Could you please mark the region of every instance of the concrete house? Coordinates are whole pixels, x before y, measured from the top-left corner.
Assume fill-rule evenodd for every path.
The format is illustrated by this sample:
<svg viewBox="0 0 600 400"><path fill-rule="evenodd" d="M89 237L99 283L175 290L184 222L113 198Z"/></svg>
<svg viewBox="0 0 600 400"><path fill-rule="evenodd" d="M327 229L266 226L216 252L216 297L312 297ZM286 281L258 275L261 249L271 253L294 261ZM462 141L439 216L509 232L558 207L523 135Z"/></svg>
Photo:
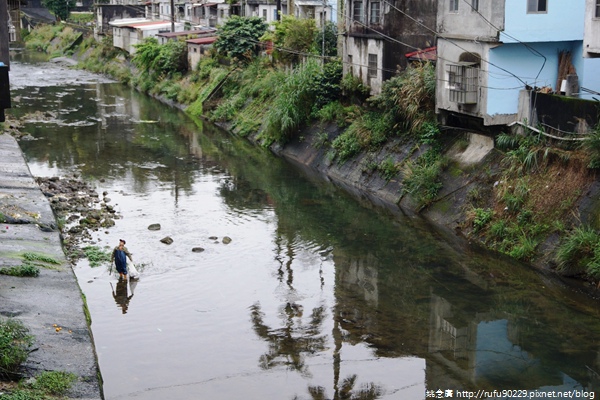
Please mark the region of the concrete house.
<svg viewBox="0 0 600 400"><path fill-rule="evenodd" d="M190 70L194 70L201 59L212 46L213 43L217 40L217 36L208 36L206 37L202 37L191 39L186 40L188 56L188 65Z"/></svg>
<svg viewBox="0 0 600 400"><path fill-rule="evenodd" d="M408 0L400 2L392 2L385 0L343 0L343 8L345 15L339 16L338 23L338 31L344 33L341 44L344 64L344 74L351 74L360 78L367 85L371 87L371 94L380 94L382 82L394 76L398 70L406 67L408 63L405 54L418 50L429 48L435 45L435 33L436 15L438 8L437 4L448 0Z"/></svg>
<svg viewBox="0 0 600 400"><path fill-rule="evenodd" d="M153 21L144 19L134 18L132 19L124 19L111 21L109 24L113 29L113 46L124 50L132 55L136 52L135 45L140 44L148 37L156 37L157 34L171 31L172 22L166 21ZM183 23L174 23L175 32L183 31L184 27Z"/></svg>
<svg viewBox="0 0 600 400"><path fill-rule="evenodd" d="M546 93L565 91L567 78L572 79L580 97L591 99L584 91L600 92L600 60L588 58L600 52L600 37L597 33L599 19L599 0L584 0L502 0L481 2L477 0L439 0L437 30L439 34L437 46L437 75L436 110L444 122L453 117L472 117L482 122L484 126L511 124L532 117L527 112L519 114L519 98L522 90L539 88ZM587 30L584 41L584 22Z"/></svg>

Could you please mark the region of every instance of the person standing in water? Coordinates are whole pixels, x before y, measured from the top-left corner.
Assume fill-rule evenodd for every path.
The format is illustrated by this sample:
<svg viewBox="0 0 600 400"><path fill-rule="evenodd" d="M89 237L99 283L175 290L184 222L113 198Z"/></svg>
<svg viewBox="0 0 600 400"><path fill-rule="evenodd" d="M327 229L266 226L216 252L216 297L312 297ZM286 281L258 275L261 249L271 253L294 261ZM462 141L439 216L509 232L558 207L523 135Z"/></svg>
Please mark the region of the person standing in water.
<svg viewBox="0 0 600 400"><path fill-rule="evenodd" d="M131 255L125 246L126 241L122 239L119 239L119 245L115 247L112 253L111 258L111 265L114 260L116 268L119 273L120 279L127 279L127 257L133 262Z"/></svg>

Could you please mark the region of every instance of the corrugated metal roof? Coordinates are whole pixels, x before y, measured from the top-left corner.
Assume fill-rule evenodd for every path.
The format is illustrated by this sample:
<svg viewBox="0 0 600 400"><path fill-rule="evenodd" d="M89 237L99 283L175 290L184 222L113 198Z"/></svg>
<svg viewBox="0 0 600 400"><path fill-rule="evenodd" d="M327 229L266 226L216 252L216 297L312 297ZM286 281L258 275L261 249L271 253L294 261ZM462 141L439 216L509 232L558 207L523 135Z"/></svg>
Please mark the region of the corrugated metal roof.
<svg viewBox="0 0 600 400"><path fill-rule="evenodd" d="M187 43L194 44L210 44L214 43L217 39L217 37L213 37L215 36L211 37L198 38L186 40Z"/></svg>
<svg viewBox="0 0 600 400"><path fill-rule="evenodd" d="M217 31L215 28L207 28L203 29L191 30L186 31L172 32L166 32L157 34L157 36L166 37L173 37L191 35L189 36L198 35L204 35L213 33Z"/></svg>

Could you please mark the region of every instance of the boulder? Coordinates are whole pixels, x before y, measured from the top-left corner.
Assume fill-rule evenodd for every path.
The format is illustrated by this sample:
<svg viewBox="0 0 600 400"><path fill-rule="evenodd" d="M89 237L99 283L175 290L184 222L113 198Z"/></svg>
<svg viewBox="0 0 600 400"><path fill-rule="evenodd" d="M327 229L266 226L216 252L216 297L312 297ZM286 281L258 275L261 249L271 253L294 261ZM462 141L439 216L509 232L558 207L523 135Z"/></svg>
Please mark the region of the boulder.
<svg viewBox="0 0 600 400"><path fill-rule="evenodd" d="M157 231L161 229L161 225L159 223L155 223L148 226L148 230L155 231Z"/></svg>
<svg viewBox="0 0 600 400"><path fill-rule="evenodd" d="M192 252L197 253L203 252L205 249L201 247L194 247L192 250Z"/></svg>
<svg viewBox="0 0 600 400"><path fill-rule="evenodd" d="M232 239L230 237L226 236L224 238L223 236L222 243L227 244L231 243Z"/></svg>
<svg viewBox="0 0 600 400"><path fill-rule="evenodd" d="M168 236L160 240L160 242L164 243L168 245L172 244L173 243L173 239L170 237Z"/></svg>

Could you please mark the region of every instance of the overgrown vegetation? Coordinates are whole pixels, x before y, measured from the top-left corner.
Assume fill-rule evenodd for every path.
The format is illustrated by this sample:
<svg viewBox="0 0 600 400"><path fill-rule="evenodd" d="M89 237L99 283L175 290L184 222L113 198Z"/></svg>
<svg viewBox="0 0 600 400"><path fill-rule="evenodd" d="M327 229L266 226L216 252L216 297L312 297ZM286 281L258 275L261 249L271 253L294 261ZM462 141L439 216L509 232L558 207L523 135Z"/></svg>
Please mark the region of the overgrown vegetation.
<svg viewBox="0 0 600 400"><path fill-rule="evenodd" d="M221 54L230 58L236 62L244 63L248 63L258 54L259 44L259 40L266 31L268 27L260 17L241 17L233 15L220 27L217 41L214 44L215 49Z"/></svg>
<svg viewBox="0 0 600 400"><path fill-rule="evenodd" d="M88 260L91 267L97 267L110 262L111 258L111 252L102 250L99 246L87 246L83 248L85 256Z"/></svg>
<svg viewBox="0 0 600 400"><path fill-rule="evenodd" d="M1 268L0 270L0 274L21 277L38 277L40 273L40 268L51 269L58 269L61 263L61 262L52 257L43 254L31 252L26 252L21 255L23 260L22 264L17 266Z"/></svg>
<svg viewBox="0 0 600 400"><path fill-rule="evenodd" d="M327 152L329 160L344 164L360 154L367 154L362 164L363 172L377 172L385 180L402 179L403 193L412 197L419 208L427 207L437 200L442 184L441 176L450 163L443 155L442 140L434 112L435 68L430 64L414 65L383 83L381 94L369 98L370 89L357 77L347 74L342 78L342 65L339 60L319 59L325 42L325 55L335 55L336 26L327 24L323 33L312 21L286 17L276 23L274 32L268 32L261 18L242 18L233 16L221 27L219 40L197 65L184 67L181 41L164 46L149 40L139 46L137 54L131 59L105 39L101 44L87 38L80 47L84 67L93 71L112 75L121 81L150 94L164 97L185 105L189 114L223 124L238 135L255 137L264 145L300 140L300 133L307 125L320 123L311 145ZM497 147L503 154L500 174L486 188L473 186L466 197L472 202L465 226L472 234L492 248L522 260L532 260L540 243L551 234L565 232L565 219L589 179L587 168L600 168L600 128L596 128L580 149L564 148L548 141L543 135L527 132L523 135L500 134L496 139ZM393 137L413 148L410 157L396 162L394 157L377 158L373 155ZM45 35L31 40L33 47L48 51L45 47L59 32L46 27ZM260 56L260 50L271 51L260 40L272 41L273 57ZM90 262L98 265L110 259L107 255L97 261L92 251ZM587 271L587 267L561 266L561 271L573 268ZM330 129L331 123L337 125L337 132Z"/></svg>
<svg viewBox="0 0 600 400"><path fill-rule="evenodd" d="M11 378L19 374L19 368L27 359L30 348L33 344L34 338L29 334L29 330L25 327L21 321L13 319L0 319L0 377L7 378Z"/></svg>
<svg viewBox="0 0 600 400"><path fill-rule="evenodd" d="M2 399L13 400L48 400L62 398L73 385L77 379L76 375L61 371L45 371L32 380L23 381L19 383L18 387L11 391L2 394Z"/></svg>
<svg viewBox="0 0 600 400"><path fill-rule="evenodd" d="M585 274L595 279L600 279L600 234L594 229L588 226L581 226L571 230L558 248L556 255L556 259L559 271L569 275L576 275Z"/></svg>
<svg viewBox="0 0 600 400"><path fill-rule="evenodd" d="M21 277L38 277L40 273L40 269L36 266L31 264L23 264L23 265L1 268L0 270L0 274Z"/></svg>

